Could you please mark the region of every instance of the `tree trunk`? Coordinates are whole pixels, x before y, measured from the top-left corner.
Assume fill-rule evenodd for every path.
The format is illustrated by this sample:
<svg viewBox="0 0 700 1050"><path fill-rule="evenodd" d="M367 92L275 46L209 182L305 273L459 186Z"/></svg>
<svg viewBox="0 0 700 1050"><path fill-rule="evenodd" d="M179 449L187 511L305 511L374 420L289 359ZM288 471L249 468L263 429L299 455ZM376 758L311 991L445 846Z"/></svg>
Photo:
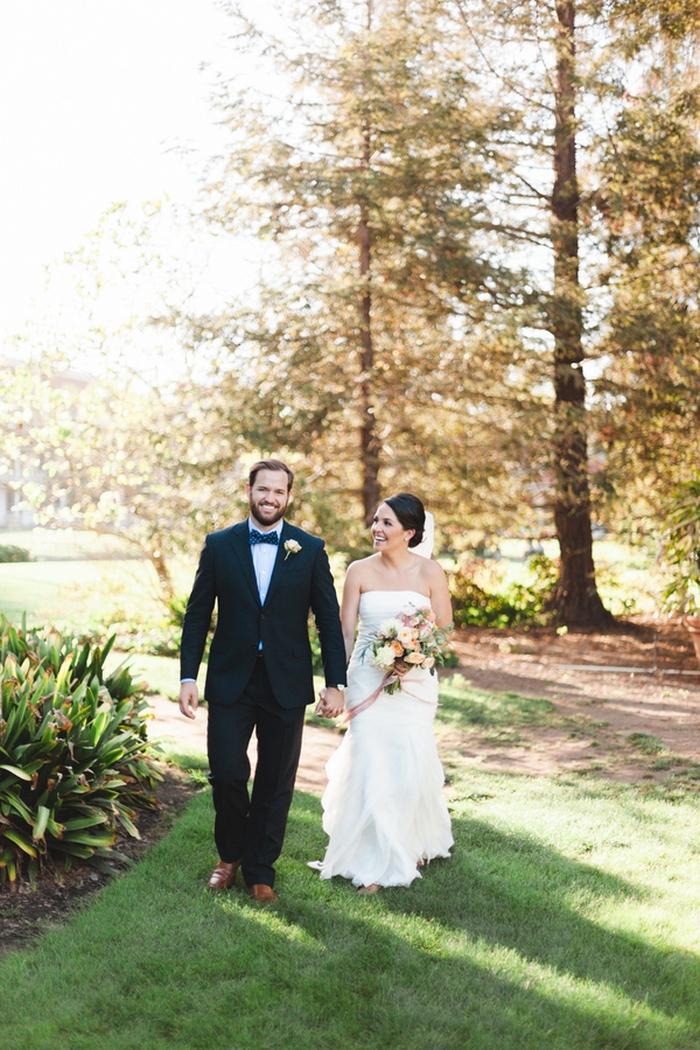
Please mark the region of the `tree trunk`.
<svg viewBox="0 0 700 1050"><path fill-rule="evenodd" d="M175 596L173 581L165 558L160 550L149 548L148 553L149 558L157 574L162 594L166 604Z"/></svg>
<svg viewBox="0 0 700 1050"><path fill-rule="evenodd" d="M579 274L578 206L579 199L576 170L575 85L575 2L557 2L556 9L558 22L554 160L555 179L552 197L552 240L554 255L554 292L551 311L551 328L554 338L555 434L555 490L554 517L561 555L561 569L555 597L557 611L562 623L572 627L608 627L614 620L604 607L596 589L592 544L586 429L585 384L582 367L583 357L582 337L583 323Z"/></svg>
<svg viewBox="0 0 700 1050"><path fill-rule="evenodd" d="M362 473L362 496L365 525L369 525L379 500L379 445L372 382L374 363L374 351L372 331L371 262L371 233L366 202L360 204L360 219L358 231L359 269L362 286L360 305L360 366L361 370L360 399L361 422L360 429L360 458ZM362 168L369 171L371 153L371 129L366 125L362 131ZM368 35L372 25L372 0L366 0Z"/></svg>
<svg viewBox="0 0 700 1050"><path fill-rule="evenodd" d="M371 323L371 291L369 286L371 255L371 240L370 229L366 218L363 214L359 227L360 273L366 282L361 299L361 342L360 361L362 377L360 386L361 416L360 439L360 450L363 483L362 490L365 523L369 525L379 500L379 444L376 431L377 424L372 393L372 372L374 364L374 353Z"/></svg>

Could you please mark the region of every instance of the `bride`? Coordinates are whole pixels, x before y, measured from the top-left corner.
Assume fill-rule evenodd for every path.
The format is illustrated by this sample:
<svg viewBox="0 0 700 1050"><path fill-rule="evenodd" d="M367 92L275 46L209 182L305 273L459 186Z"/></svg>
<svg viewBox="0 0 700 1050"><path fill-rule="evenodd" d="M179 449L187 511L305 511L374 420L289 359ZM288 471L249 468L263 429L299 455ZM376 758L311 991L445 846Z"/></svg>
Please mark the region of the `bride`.
<svg viewBox="0 0 700 1050"><path fill-rule="evenodd" d="M436 856L448 856L453 842L449 815L442 791L444 777L431 727L437 706L438 678L423 668L401 668L401 690L390 695L383 690L372 700L385 674L363 654L382 621L401 612L431 606L438 626L445 627L451 623L451 606L446 577L438 563L430 559L433 540L423 541L426 517L422 502L415 495L400 493L380 503L371 526L375 554L349 566L344 587L341 616L347 654L352 648L345 699L350 724L343 741L327 764L328 786L323 797L323 827L330 838L323 861L313 864L325 880L337 875L350 879L361 893L375 893L382 886L407 886L420 875L419 868ZM323 690L317 713L331 716L341 712L326 704ZM358 617L360 630L353 650L353 644Z"/></svg>

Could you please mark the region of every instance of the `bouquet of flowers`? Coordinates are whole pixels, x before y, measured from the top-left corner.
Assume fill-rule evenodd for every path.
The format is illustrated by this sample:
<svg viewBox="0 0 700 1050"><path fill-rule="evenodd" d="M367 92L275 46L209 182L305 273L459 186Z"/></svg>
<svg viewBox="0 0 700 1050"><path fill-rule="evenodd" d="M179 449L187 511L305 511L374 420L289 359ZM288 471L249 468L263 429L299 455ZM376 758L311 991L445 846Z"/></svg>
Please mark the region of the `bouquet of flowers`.
<svg viewBox="0 0 700 1050"><path fill-rule="evenodd" d="M435 616L431 608L417 608L412 605L403 609L397 616L384 620L362 654L362 659L371 650L371 664L387 673L387 684L383 687L387 693L394 693L401 689L402 675L414 667L427 669L435 675L435 666L444 662L447 645L447 633L452 627L439 628L435 622Z"/></svg>

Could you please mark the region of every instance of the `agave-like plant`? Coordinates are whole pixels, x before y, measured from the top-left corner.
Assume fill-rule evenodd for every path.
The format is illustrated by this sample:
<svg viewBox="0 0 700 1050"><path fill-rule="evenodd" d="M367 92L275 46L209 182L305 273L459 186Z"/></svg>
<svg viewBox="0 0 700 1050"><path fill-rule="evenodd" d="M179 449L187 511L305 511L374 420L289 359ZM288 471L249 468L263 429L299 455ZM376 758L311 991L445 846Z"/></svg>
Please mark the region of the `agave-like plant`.
<svg viewBox="0 0 700 1050"><path fill-rule="evenodd" d="M665 528L662 540L661 556L671 570L670 580L663 594L664 605L669 610L692 616L700 616L700 475L693 479L682 483L675 488L665 505Z"/></svg>
<svg viewBox="0 0 700 1050"><path fill-rule="evenodd" d="M41 865L61 856L68 868L72 858L82 858L101 870L114 870L109 862L119 856L114 846L123 835L139 837L132 806L153 806L152 785L160 776L151 758L146 731L148 706L143 696L144 684L135 682L124 664L107 676L103 668L113 640L103 648L79 645L53 631L35 632L15 628L0 613L0 880L16 880L25 870L33 882Z"/></svg>

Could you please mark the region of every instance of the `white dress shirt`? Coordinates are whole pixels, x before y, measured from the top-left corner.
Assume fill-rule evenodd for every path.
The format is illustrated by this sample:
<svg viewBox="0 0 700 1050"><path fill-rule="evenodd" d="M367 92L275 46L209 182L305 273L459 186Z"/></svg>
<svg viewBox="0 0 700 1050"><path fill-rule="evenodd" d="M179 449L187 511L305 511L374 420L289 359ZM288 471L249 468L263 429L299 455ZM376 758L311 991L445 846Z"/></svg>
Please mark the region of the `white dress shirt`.
<svg viewBox="0 0 700 1050"><path fill-rule="evenodd" d="M279 547L269 543L256 543L250 547L261 605L265 602ZM284 520L280 520L272 530L264 530L276 532L280 539ZM249 530L257 527L249 517L248 522Z"/></svg>

